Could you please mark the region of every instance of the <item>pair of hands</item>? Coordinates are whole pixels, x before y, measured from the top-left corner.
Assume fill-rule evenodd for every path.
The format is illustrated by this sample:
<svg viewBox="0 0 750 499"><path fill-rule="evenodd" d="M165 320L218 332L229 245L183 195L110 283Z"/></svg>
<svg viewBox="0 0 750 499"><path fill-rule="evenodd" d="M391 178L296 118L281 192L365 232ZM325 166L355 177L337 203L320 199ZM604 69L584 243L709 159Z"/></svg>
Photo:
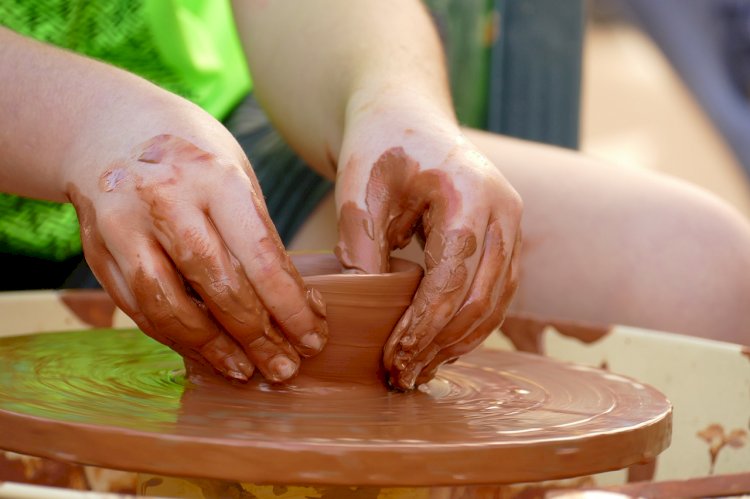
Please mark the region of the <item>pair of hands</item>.
<svg viewBox="0 0 750 499"><path fill-rule="evenodd" d="M135 140L124 140L119 154L92 172L70 167L66 180L68 196L78 210L85 256L104 288L145 333L187 357L211 366L228 378L246 381L257 368L265 378L278 383L294 377L302 357L316 355L326 343L325 305L316 290L306 288L283 247L267 213L259 185L245 156L227 130L198 112L189 119L207 124L183 131L176 129ZM343 265L352 272L387 272L390 250L405 246L415 234L424 244L426 273L408 310L395 328L385 348L383 361L393 385L406 390L432 378L440 365L475 348L502 320L517 286L521 206L519 197L496 168L461 136L457 125L364 112L347 122L336 181L340 239L336 252Z"/></svg>

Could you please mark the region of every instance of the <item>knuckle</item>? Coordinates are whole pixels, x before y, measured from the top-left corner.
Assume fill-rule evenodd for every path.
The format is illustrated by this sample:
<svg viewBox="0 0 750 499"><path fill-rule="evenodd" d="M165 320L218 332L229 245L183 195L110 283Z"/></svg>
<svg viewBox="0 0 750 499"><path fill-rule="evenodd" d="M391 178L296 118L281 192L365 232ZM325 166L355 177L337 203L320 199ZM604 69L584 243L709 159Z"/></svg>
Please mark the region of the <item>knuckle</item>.
<svg viewBox="0 0 750 499"><path fill-rule="evenodd" d="M280 264L278 255L275 249L265 244L261 243L257 248L252 257L252 262L253 272L257 280L261 281L271 280L282 270Z"/></svg>
<svg viewBox="0 0 750 499"><path fill-rule="evenodd" d="M120 230L126 215L121 209L113 207L104 207L98 211L97 218L96 229L101 233L105 235L111 234Z"/></svg>
<svg viewBox="0 0 750 499"><path fill-rule="evenodd" d="M293 329L298 326L299 322L305 318L305 311L307 310L305 305L301 305L297 308L287 308L277 311L274 317L280 326L285 330Z"/></svg>
<svg viewBox="0 0 750 499"><path fill-rule="evenodd" d="M200 354L214 362L221 362L232 355L234 352L233 344L225 340L220 334L216 334L201 344L194 347Z"/></svg>
<svg viewBox="0 0 750 499"><path fill-rule="evenodd" d="M508 203L508 208L507 208L511 215L515 216L516 218L520 218L523 212L524 208L524 204L522 199L519 194L515 191L509 194Z"/></svg>

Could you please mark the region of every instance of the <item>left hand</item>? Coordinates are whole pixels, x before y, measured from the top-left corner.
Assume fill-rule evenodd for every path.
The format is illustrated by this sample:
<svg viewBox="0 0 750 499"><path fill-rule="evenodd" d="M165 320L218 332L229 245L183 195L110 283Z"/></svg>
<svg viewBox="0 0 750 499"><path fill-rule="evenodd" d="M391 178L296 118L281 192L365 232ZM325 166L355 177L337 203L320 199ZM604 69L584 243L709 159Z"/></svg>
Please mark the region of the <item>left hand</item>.
<svg viewBox="0 0 750 499"><path fill-rule="evenodd" d="M455 122L425 109L415 111L409 105L383 109L371 103L348 117L336 180L336 202L339 221L339 242L335 251L344 267L354 272L371 273L388 272L390 251L407 245L414 234L421 238L424 250L426 272L410 306L400 320L386 344L383 361L393 387L409 389L432 378L441 364L454 359L478 346L503 320L518 283L522 202L516 192L493 164L464 138Z"/></svg>

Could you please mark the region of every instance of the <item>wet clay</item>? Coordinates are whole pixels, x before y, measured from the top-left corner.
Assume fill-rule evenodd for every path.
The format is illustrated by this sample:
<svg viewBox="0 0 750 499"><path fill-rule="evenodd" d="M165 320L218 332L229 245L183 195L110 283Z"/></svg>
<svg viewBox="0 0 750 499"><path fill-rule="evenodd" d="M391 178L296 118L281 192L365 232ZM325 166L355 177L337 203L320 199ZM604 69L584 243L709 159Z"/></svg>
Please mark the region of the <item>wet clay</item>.
<svg viewBox="0 0 750 499"><path fill-rule="evenodd" d="M584 475L628 466L654 457L669 445L672 409L663 395L628 378L518 352L478 351L442 368L433 381L410 393L391 392L374 385L317 380L315 385L279 387L259 380L253 389L212 376L191 383L185 379L180 356L135 330L88 330L0 339L0 427L14 430L0 433L0 448L65 460L126 470L257 483L411 486L525 482Z"/></svg>
<svg viewBox="0 0 750 499"><path fill-rule="evenodd" d="M395 258L389 263L390 273L367 275L346 274L333 254L293 254L292 259L308 288L308 300L312 308L327 319L329 331L326 346L320 354L304 360L296 377L286 383L286 387L276 387L257 376L245 387L250 390L256 390L261 383L266 389L299 390L308 387L316 391L321 385L321 381L336 384L373 385L380 390L385 390L385 380L382 359L383 347L397 322L409 305L422 276L422 268L415 263ZM186 366L189 379L195 384L207 385L222 384L223 380L215 379L212 372L201 365L187 359Z"/></svg>
<svg viewBox="0 0 750 499"><path fill-rule="evenodd" d="M384 152L374 165L368 182L365 203L367 211L361 209L352 201L343 204L339 218L340 241L334 250L345 269L363 273L380 273L388 271L388 259L391 250L405 247L418 228L426 239L433 228L443 227L444 223L461 208L461 198L443 172L436 170L420 171L420 165L406 154L402 147L394 147ZM356 241L364 236L369 241ZM431 262L426 261L429 273ZM349 161L358 161L354 157ZM432 258L433 262L440 258Z"/></svg>
<svg viewBox="0 0 750 499"><path fill-rule="evenodd" d="M597 342L604 338L611 331L612 327L561 320L550 320L528 315L517 315L509 314L501 326L501 331L513 344L517 350L531 353L544 354L543 334L546 328L550 326L554 328L562 335L573 338L588 344Z"/></svg>
<svg viewBox="0 0 750 499"><path fill-rule="evenodd" d="M92 269L116 302L148 335L198 363L208 365L229 379L245 381L258 369L268 380L281 381L295 375L301 357L316 355L326 343L327 330L322 303L311 294L292 265L266 211L255 176L245 156L225 155L205 150L185 138L162 133L136 146L128 157L115 160L99 177L96 206L73 185L67 185L68 196L76 207L81 222L84 251ZM221 190L221 200L206 193Z"/></svg>
<svg viewBox="0 0 750 499"><path fill-rule="evenodd" d="M500 223L488 212L475 216L488 219L468 221L462 211L466 202L446 171L439 168L424 169L400 147L392 147L384 152L373 165L367 183L363 208L354 201L345 201L339 209L339 242L334 251L343 266L351 272L375 273L388 271L388 256L393 249L405 247L415 233L424 243L426 273L412 305L398 323L384 352L384 364L388 371L393 385L402 389L412 388L420 374L423 381L433 375L440 363L462 354L474 347L501 321L518 282L512 271L507 271L510 261L515 260L520 246L520 232L509 259L510 248L506 251ZM474 281L476 267L493 275L475 295L467 296ZM477 250L489 255L478 267L466 263L477 259ZM467 326L445 332L454 318ZM346 169L354 169L359 159L353 155ZM444 160L449 161L456 153L457 145Z"/></svg>

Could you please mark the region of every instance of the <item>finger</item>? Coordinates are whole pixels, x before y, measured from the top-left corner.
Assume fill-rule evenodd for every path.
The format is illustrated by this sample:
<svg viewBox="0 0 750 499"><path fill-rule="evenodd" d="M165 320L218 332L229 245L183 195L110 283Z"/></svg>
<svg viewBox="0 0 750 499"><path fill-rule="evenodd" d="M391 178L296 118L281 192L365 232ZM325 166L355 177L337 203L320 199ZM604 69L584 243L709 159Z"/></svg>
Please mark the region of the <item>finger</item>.
<svg viewBox="0 0 750 499"><path fill-rule="evenodd" d="M432 342L419 352L413 359L397 376L397 381L411 389L418 375L426 365L430 363L437 353L454 343L459 342L473 331L490 316L502 296L502 292L506 285L506 279L512 260L509 256L513 254L515 239L505 242L501 222L492 218L486 229L484 244L474 279L463 303L457 313L443 329L437 334Z"/></svg>
<svg viewBox="0 0 750 499"><path fill-rule="evenodd" d="M263 203L258 194L259 190L251 184L249 178L243 176L232 175L226 178L221 198L211 198L207 207L209 215L215 226L217 232L231 255L236 258L260 300L289 341L307 353L320 351L327 341L328 331L322 298L319 294L309 293L297 271L285 251L278 235L272 225Z"/></svg>
<svg viewBox="0 0 750 499"><path fill-rule="evenodd" d="M137 302L113 256L107 248L101 234L98 229L97 217L90 200L76 194L76 208L81 226L81 236L84 255L92 271L105 290L109 293L116 305L128 315L145 334L183 355L206 365L207 361L195 352L182 348L173 341L158 334L158 333L139 308ZM106 219L103 227L110 227L121 226L116 219ZM131 222L125 232L138 233L137 228Z"/></svg>
<svg viewBox="0 0 750 499"><path fill-rule="evenodd" d="M121 239L125 234L119 233L114 237L103 234L109 250L126 279L140 310L147 322L142 322L146 333L163 342L172 342L180 347L176 349L182 354L186 349L197 353L204 358L218 371L228 378L246 381L252 374L252 365L242 349L230 338L188 294L180 277L156 241L150 241L144 236L130 236L127 246ZM129 253L125 254L123 248L132 248Z"/></svg>
<svg viewBox="0 0 750 499"><path fill-rule="evenodd" d="M383 273L389 271L390 252L395 248L403 248L410 242L415 225L425 208L428 199L408 194L406 188L408 181L419 169L419 164L407 155L402 148L392 148L383 153L370 168L362 169L355 158L351 159L337 181L336 200L338 211L339 240L334 252L345 269L361 273Z"/></svg>
<svg viewBox="0 0 750 499"><path fill-rule="evenodd" d="M112 298L116 305L134 320L133 316L138 314L137 303L115 261L98 232L92 229L90 230L81 230L82 247L85 258L92 272L97 280Z"/></svg>
<svg viewBox="0 0 750 499"><path fill-rule="evenodd" d="M504 280L502 288L502 297L490 316L459 340L438 352L434 357L420 372L415 383L420 384L428 381L434 377L439 367L446 362L453 362L459 357L473 350L481 344L492 331L502 324L519 283L521 243L519 230L512 254L508 274Z"/></svg>
<svg viewBox="0 0 750 499"><path fill-rule="evenodd" d="M123 275L109 252L101 240L88 241L84 238L83 247L88 264L97 279L112 298L115 304L132 319L143 332L157 341L171 348L183 356L210 367L209 363L202 357L192 350L182 348L173 341L158 334L153 326L138 308L135 298L131 292ZM249 376L252 372L252 366L250 366Z"/></svg>
<svg viewBox="0 0 750 499"><path fill-rule="evenodd" d="M172 209L168 203L158 209L155 225L157 238L181 274L198 294L216 320L244 349L249 358L267 379L277 382L286 380L297 374L300 356L270 320L267 311L257 296L238 261L229 254L209 220L198 210L182 207L178 210ZM323 345L297 344L296 349L307 356L317 354Z"/></svg>
<svg viewBox="0 0 750 499"><path fill-rule="evenodd" d="M397 380L399 371L404 369L422 349L429 345L455 314L464 301L475 274L479 257L476 253L476 249L484 244L484 231L481 232L481 240L478 241L474 231L469 226L444 232L435 228L428 234L425 252L426 274L422 280L411 305L399 322L385 347L384 363L392 378Z"/></svg>

